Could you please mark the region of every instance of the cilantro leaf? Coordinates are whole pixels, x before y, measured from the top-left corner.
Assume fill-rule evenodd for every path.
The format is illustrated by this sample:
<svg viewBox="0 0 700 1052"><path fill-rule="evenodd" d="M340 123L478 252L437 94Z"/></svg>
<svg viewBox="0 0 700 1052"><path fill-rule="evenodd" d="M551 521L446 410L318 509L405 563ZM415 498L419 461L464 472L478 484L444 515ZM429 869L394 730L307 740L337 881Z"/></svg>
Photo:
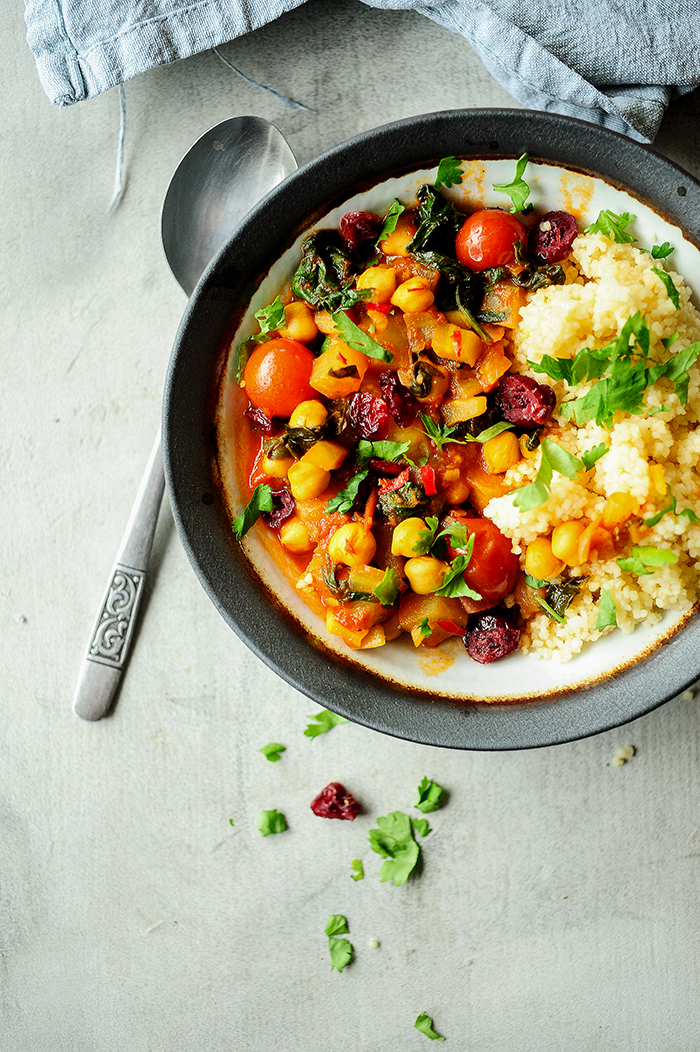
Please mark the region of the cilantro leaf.
<svg viewBox="0 0 700 1052"><path fill-rule="evenodd" d="M418 627L420 633L423 638L429 638L432 634L432 630L429 624L427 616L419 622Z"/></svg>
<svg viewBox="0 0 700 1052"><path fill-rule="evenodd" d="M467 529L465 524L460 522L449 525L439 534L440 538L444 536L449 537L452 547L456 549L463 549L465 554L469 553L470 557L473 550L473 535L468 534ZM471 538L471 548L470 545L470 536Z"/></svg>
<svg viewBox="0 0 700 1052"><path fill-rule="evenodd" d="M455 438L454 433L458 428L434 422L431 417L424 413L419 413L419 417L422 423L426 435L440 450L448 442L454 442L460 444L465 444L466 440Z"/></svg>
<svg viewBox="0 0 700 1052"><path fill-rule="evenodd" d="M433 1027L433 1020L424 1012L419 1015L414 1024L414 1027L426 1036L432 1040L445 1040L444 1036L438 1034Z"/></svg>
<svg viewBox="0 0 700 1052"><path fill-rule="evenodd" d="M669 242L665 242L661 245L652 246L651 253L652 258L657 259L663 259L668 257L674 250L674 249Z"/></svg>
<svg viewBox="0 0 700 1052"><path fill-rule="evenodd" d="M448 156L441 159L438 166L436 178L434 184L435 188L438 189L443 186L448 188L455 184L461 184L463 175L460 160L454 156Z"/></svg>
<svg viewBox="0 0 700 1052"><path fill-rule="evenodd" d="M418 787L418 799L414 805L419 810L424 814L430 813L436 811L439 806L440 799L444 791L443 787L439 785L425 776L421 781Z"/></svg>
<svg viewBox="0 0 700 1052"><path fill-rule="evenodd" d="M700 520L696 514L691 508L687 508L679 513L676 509L677 502L668 485L666 493L669 499L669 503L653 516L643 520L645 526L652 527L656 525L664 515L670 512L678 517L683 516L687 518L691 522L696 523L700 522Z"/></svg>
<svg viewBox="0 0 700 1052"><path fill-rule="evenodd" d="M466 582L463 575L468 565L469 559L463 555L458 555L451 565L449 570L445 577L441 586L435 590L435 594L455 598L463 596L478 600L483 598L480 594L472 589Z"/></svg>
<svg viewBox="0 0 700 1052"><path fill-rule="evenodd" d="M670 275L665 271L660 268L653 267L652 270L661 280L665 286L668 296L677 311L680 305L680 300L679 293Z"/></svg>
<svg viewBox="0 0 700 1052"><path fill-rule="evenodd" d="M424 520L426 524L426 529L419 531L416 542L411 549L418 556L428 554L432 547L436 537L439 521L436 516L427 516Z"/></svg>
<svg viewBox="0 0 700 1052"><path fill-rule="evenodd" d="M284 307L280 295L270 304L257 311L254 315L260 326L260 333L254 338L257 342L270 333L286 326L286 319Z"/></svg>
<svg viewBox="0 0 700 1052"><path fill-rule="evenodd" d="M525 572L525 580L527 584L531 587L535 589L540 589L548 586L549 582L544 580L538 579L529 574L530 573Z"/></svg>
<svg viewBox="0 0 700 1052"><path fill-rule="evenodd" d="M483 444L505 431L513 428L514 425L505 421L499 421L480 432L475 436L465 436L465 441L477 442Z"/></svg>
<svg viewBox="0 0 700 1052"><path fill-rule="evenodd" d="M343 513L350 511L357 497L360 485L368 475L369 469L364 469L356 474L349 480L348 485L326 504L326 511L336 511Z"/></svg>
<svg viewBox="0 0 700 1052"><path fill-rule="evenodd" d="M276 762L280 760L282 752L286 751L286 747L278 743L272 742L260 749L260 750L270 762Z"/></svg>
<svg viewBox="0 0 700 1052"><path fill-rule="evenodd" d="M390 207L386 215L382 229L376 242L376 247L379 247L379 243L391 234L395 230L399 217L405 210L405 206L396 199Z"/></svg>
<svg viewBox="0 0 700 1052"><path fill-rule="evenodd" d="M240 541L255 523L263 511L269 511L273 509L272 488L266 483L260 483L255 488L243 513L232 521L232 530L235 536Z"/></svg>
<svg viewBox="0 0 700 1052"><path fill-rule="evenodd" d="M362 860L358 859L353 859L351 862L351 869L352 871L351 876L354 881L364 879L364 870Z"/></svg>
<svg viewBox="0 0 700 1052"><path fill-rule="evenodd" d="M373 593L379 600L382 606L390 607L394 605L399 595L400 579L395 569L390 567L385 570L384 576L381 581L373 588Z"/></svg>
<svg viewBox="0 0 700 1052"><path fill-rule="evenodd" d="M515 176L512 182L505 184L493 184L493 189L498 192L502 192L506 194L511 198L512 204L510 212L514 213L522 211L531 191L528 185L522 178L529 159L528 154L524 153L517 161L516 166Z"/></svg>
<svg viewBox="0 0 700 1052"><path fill-rule="evenodd" d="M382 865L379 875L381 882L392 880L397 887L404 884L417 863L420 852L420 848L413 838L410 817L404 813L396 811L377 818L378 829L372 829L368 832L371 849L387 860Z"/></svg>
<svg viewBox="0 0 700 1052"><path fill-rule="evenodd" d="M393 355L374 340L354 323L342 309L332 314L336 332L351 349L358 351L371 358L390 363L393 359Z"/></svg>
<svg viewBox="0 0 700 1052"><path fill-rule="evenodd" d="M387 461L397 461L407 452L411 445L410 441L404 442L397 442L386 440L372 440L360 439L356 451L356 458L359 464L363 464L374 458Z"/></svg>
<svg viewBox="0 0 700 1052"><path fill-rule="evenodd" d="M304 735L312 739L328 731L337 725L348 722L347 719L329 710L322 710L309 718L317 722L308 725L304 731Z"/></svg>
<svg viewBox="0 0 700 1052"><path fill-rule="evenodd" d="M664 365L664 375L674 383L674 392L683 405L687 403L688 397L689 370L700 355L700 340L677 352L673 353Z"/></svg>
<svg viewBox="0 0 700 1052"><path fill-rule="evenodd" d="M597 618L595 626L596 630L601 631L608 627L617 627L616 608L609 589L602 589Z"/></svg>
<svg viewBox="0 0 700 1052"><path fill-rule="evenodd" d="M654 570L664 566L678 563L678 556L667 549L659 549L652 546L633 546L631 557L616 559L618 565L625 571L639 575L650 575Z"/></svg>
<svg viewBox="0 0 700 1052"><path fill-rule="evenodd" d="M277 834L287 830L288 826L284 815L276 809L262 810L258 823L258 831L262 837L272 834Z"/></svg>
<svg viewBox="0 0 700 1052"><path fill-rule="evenodd" d="M412 819L412 826L415 832L422 837L428 835L432 830L427 819Z"/></svg>
<svg viewBox="0 0 700 1052"><path fill-rule="evenodd" d="M595 222L586 227L584 232L588 234L600 232L616 243L631 243L637 240L634 236L627 232L626 228L636 219L636 215L624 212L618 215L609 210L602 210Z"/></svg>
<svg viewBox="0 0 700 1052"><path fill-rule="evenodd" d="M524 512L534 509L546 501L550 490L554 469L573 480L581 470L586 470L584 462L559 446L550 439L545 439L541 445L541 464L534 482L524 486L517 490L513 501L514 505Z"/></svg>
<svg viewBox="0 0 700 1052"><path fill-rule="evenodd" d="M349 928L345 916L336 914L330 914L327 923L325 930L325 934L329 937L340 934L345 934L349 933Z"/></svg>
<svg viewBox="0 0 700 1052"><path fill-rule="evenodd" d="M349 940L340 938L329 938L329 949L331 961L331 970L335 969L342 973L345 966L351 962L353 954L353 947Z"/></svg>
<svg viewBox="0 0 700 1052"><path fill-rule="evenodd" d="M584 466L585 470L589 470L609 451L609 447L604 444L606 443L600 443L581 454L581 460Z"/></svg>

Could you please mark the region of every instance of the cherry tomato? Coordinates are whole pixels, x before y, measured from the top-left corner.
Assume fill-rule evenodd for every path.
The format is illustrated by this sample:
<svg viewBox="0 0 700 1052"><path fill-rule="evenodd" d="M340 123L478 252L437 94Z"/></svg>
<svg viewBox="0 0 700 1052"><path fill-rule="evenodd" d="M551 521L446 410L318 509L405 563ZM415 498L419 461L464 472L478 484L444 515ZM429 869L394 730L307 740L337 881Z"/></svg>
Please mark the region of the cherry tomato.
<svg viewBox="0 0 700 1052"><path fill-rule="evenodd" d="M527 232L522 223L512 214L498 209L484 209L476 212L467 218L457 235L455 248L459 262L477 272L493 266L503 266L515 261L514 243L519 240L523 245L527 245Z"/></svg>
<svg viewBox="0 0 700 1052"><path fill-rule="evenodd" d="M467 585L482 596L481 608L485 609L496 604L513 589L519 570L519 559L511 550L511 543L491 521L479 518L468 518L453 512L450 517L466 527L468 535L474 535L474 546L471 560L464 573ZM464 549L453 548L452 544L448 544L450 559L464 553Z"/></svg>
<svg viewBox="0 0 700 1052"><path fill-rule="evenodd" d="M315 359L312 353L302 344L290 338L276 338L259 345L250 356L244 370L243 378L246 392L253 406L260 409L270 417L289 417L300 402L318 398L318 394L310 385L309 380Z"/></svg>

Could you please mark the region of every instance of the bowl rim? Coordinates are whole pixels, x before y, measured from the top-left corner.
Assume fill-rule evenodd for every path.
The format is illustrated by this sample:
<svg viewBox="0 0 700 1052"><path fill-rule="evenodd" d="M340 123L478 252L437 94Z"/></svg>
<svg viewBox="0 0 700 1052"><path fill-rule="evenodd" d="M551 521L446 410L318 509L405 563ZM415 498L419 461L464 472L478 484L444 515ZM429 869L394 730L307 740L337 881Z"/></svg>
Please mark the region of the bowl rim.
<svg viewBox="0 0 700 1052"><path fill-rule="evenodd" d="M432 696L427 700L341 661L303 634L294 618L261 595L262 584L222 522L221 511L213 497L208 454L212 417L212 379L224 345L263 274L287 246L276 233L281 230L288 245L306 227L353 194L385 178L434 166L442 156L515 158L521 154L596 176L640 199L683 231L697 247L700 243L700 182L651 148L617 133L576 119L535 111L466 109L422 114L366 131L310 160L270 192L251 212L204 272L189 302L176 335L165 384L163 408L164 466L173 516L186 553L204 589L227 623L253 652L281 678L319 704L365 726L399 738L445 748L491 751L537 748L576 740L617 727L649 712L674 697L700 677L700 617L691 614L681 629L664 639L646 658L583 688L552 694L543 702L485 703Z"/></svg>

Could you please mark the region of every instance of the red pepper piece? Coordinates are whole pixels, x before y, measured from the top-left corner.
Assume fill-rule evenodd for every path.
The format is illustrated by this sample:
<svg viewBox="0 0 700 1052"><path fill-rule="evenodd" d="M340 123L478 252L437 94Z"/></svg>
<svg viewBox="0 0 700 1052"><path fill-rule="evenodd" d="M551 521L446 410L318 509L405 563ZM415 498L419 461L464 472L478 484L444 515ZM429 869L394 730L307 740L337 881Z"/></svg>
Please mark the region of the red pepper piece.
<svg viewBox="0 0 700 1052"><path fill-rule="evenodd" d="M434 468L427 466L422 466L420 469L421 479L426 495L431 496L437 494L435 472Z"/></svg>
<svg viewBox="0 0 700 1052"><path fill-rule="evenodd" d="M379 493L384 494L399 489L409 481L409 471L407 467L399 473L395 478L384 481L380 481L379 486Z"/></svg>

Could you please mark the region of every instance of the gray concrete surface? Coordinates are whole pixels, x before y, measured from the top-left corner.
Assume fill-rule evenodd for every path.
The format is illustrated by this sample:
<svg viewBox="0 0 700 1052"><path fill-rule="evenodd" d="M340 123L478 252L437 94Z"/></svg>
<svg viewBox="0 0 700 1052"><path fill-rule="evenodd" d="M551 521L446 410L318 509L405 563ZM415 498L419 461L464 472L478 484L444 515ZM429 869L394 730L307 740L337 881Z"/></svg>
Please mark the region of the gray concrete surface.
<svg viewBox="0 0 700 1052"><path fill-rule="evenodd" d="M687 1052L698 1047L700 1033L698 875L700 867L698 699L682 696L628 727L573 744L526 753L464 754L392 740L350 723L312 742L302 732L316 706L277 679L239 643L209 603L183 553L166 506L162 512L154 557L156 573L134 656L114 716L91 726L70 713L75 675L156 429L168 354L185 302L162 256L158 220L165 189L182 154L208 126L239 113L259 113L278 124L301 162L361 130L419 112L462 106L517 107L462 40L410 12L380 13L351 0L312 2L221 52L241 70L310 107L295 111L237 77L210 52L127 83L126 186L121 204L109 215L119 121L117 92L60 112L44 97L24 35L21 4L8 5L0 30L2 98L2 417L0 765L0 1046L4 1052L330 1052L338 1049L411 1052L428 1046L412 1023L425 1010L455 1051L487 1052ZM366 836L377 815L410 808L424 774L446 786L448 804L432 816L419 877L400 888L380 883ZM696 93L671 106L656 146L697 176L700 102ZM365 803L355 823L319 822L308 802L330 780L341 780ZM347 915L356 959L342 974L331 972L324 929L329 912ZM289 832L262 840L256 829L259 810L274 807L288 815ZM258 750L271 739L288 746L280 763L269 764ZM638 752L623 768L609 765L617 748L632 743ZM366 879L350 880L350 860L364 859Z"/></svg>

